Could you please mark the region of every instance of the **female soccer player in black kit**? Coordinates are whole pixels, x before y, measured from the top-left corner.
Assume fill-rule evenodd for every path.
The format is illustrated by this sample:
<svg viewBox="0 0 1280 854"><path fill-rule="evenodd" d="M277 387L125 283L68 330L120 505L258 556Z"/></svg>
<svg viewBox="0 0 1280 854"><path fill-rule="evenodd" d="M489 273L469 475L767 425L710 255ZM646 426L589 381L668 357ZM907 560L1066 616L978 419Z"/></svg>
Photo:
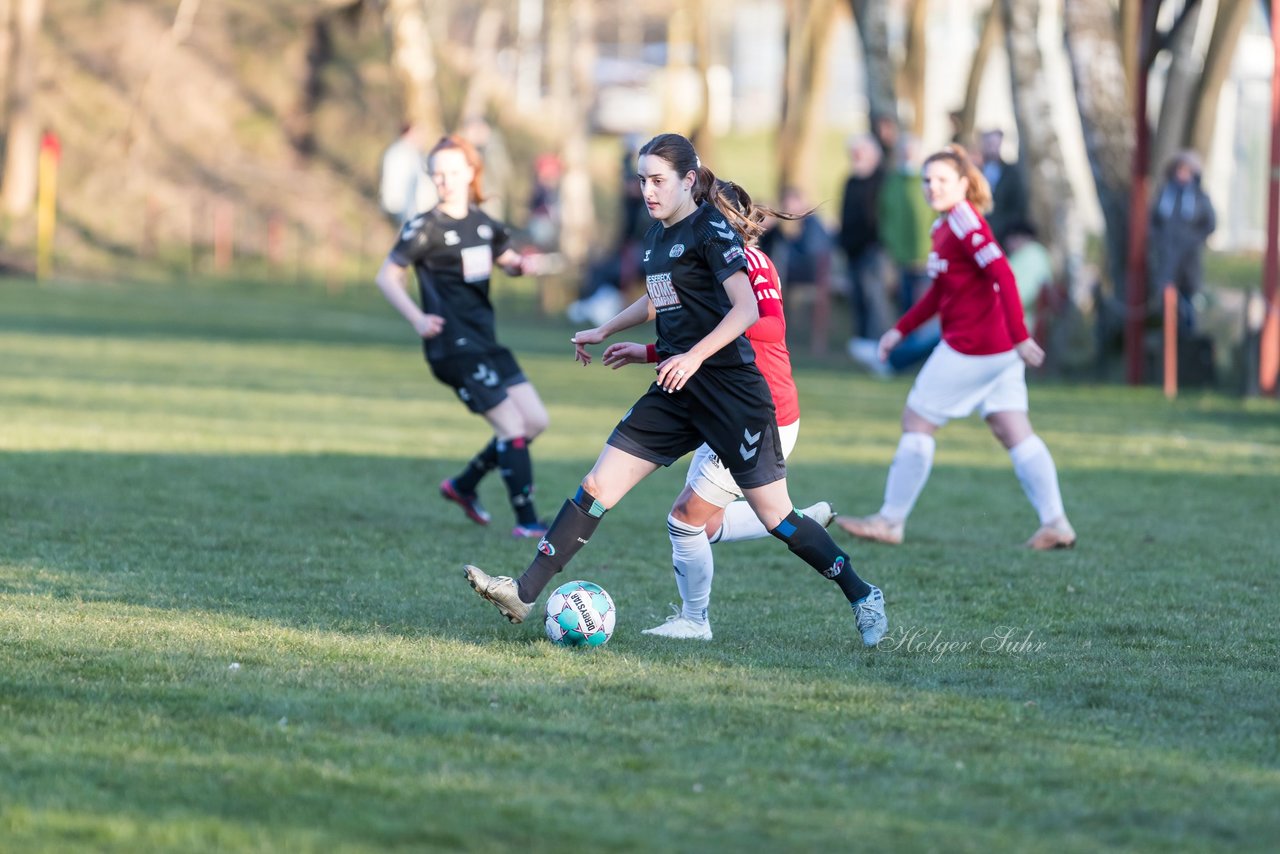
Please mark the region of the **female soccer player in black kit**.
<svg viewBox="0 0 1280 854"><path fill-rule="evenodd" d="M767 384L754 363L754 351L742 334L759 318L756 300L746 273L747 264L741 240L709 198L716 177L699 162L691 142L678 134L661 134L642 146L637 168L645 202L654 222L645 237L643 259L647 293L606 323L572 338L581 361L589 361L585 347L656 317L658 354L657 380L616 427L595 464L572 499L567 500L538 547L538 554L519 580L490 576L471 564L464 569L471 586L512 622L522 622L547 584L590 539L604 514L645 477L705 443L720 457L765 527L814 569L837 584L851 604L864 645L876 646L888 628L881 591L858 577L848 558L819 523L796 512L789 497L773 402Z"/></svg>
<svg viewBox="0 0 1280 854"><path fill-rule="evenodd" d="M516 518L514 537L541 537L548 529L538 520L533 501L533 471L528 445L548 424L547 410L510 351L496 342L493 309L488 296L491 272L495 263L514 276L523 272L525 259L509 247L509 230L479 209L483 168L478 152L461 137L447 136L428 153L428 169L441 199L434 208L407 221L377 276L377 284L388 301L404 316L423 340L426 359L434 376L450 387L470 410L483 416L493 428L494 438L470 461L463 472L440 483L441 496L460 505L471 520L485 526L492 518L477 501L476 488L482 477L497 466L501 470ZM407 268L413 265L419 284L421 308L406 294Z"/></svg>

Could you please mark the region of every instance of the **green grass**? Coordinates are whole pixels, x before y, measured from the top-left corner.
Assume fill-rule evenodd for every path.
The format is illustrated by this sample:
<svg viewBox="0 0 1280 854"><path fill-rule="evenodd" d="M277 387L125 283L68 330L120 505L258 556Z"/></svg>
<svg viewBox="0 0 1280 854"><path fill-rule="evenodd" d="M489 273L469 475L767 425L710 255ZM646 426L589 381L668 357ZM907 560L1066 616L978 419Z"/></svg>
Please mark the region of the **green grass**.
<svg viewBox="0 0 1280 854"><path fill-rule="evenodd" d="M863 651L838 592L771 540L719 548L713 643L681 644L641 636L674 597L663 517L684 470L660 471L614 510L567 575L602 582L619 604L618 632L606 648L584 653L551 647L538 624L509 627L464 584L461 563L518 572L533 549L505 536L511 518L496 479L481 490L497 521L479 530L434 492L484 440L485 429L430 378L406 329L371 287L331 297L301 289L219 286L34 285L4 280L0 297L0 851L771 850L966 851L1267 850L1280 832L1280 649L1275 496L1280 469L1280 405L1197 395L1167 405L1154 389L1033 385L1033 420L1055 454L1080 545L1074 552L1032 555L1017 547L1036 525L1003 454L976 420L944 431L933 476L900 549L849 545L862 574L884 587L893 629L885 649ZM805 416L790 483L800 504L826 496L848 512L877 507L907 382L875 383L839 368L806 367L798 374ZM554 425L534 447L542 511L552 513L589 467L609 430L645 384L645 372L579 368L570 361L565 324L519 314L526 299L506 295L503 331L549 404Z"/></svg>

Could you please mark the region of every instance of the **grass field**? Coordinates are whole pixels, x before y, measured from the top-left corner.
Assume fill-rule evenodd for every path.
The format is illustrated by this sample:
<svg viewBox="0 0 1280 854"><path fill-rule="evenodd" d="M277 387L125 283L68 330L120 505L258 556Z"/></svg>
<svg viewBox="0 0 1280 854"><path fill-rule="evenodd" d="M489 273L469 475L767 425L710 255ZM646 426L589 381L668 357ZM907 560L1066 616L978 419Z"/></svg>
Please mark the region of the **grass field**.
<svg viewBox="0 0 1280 854"><path fill-rule="evenodd" d="M721 547L709 645L645 638L675 597L663 520L684 469L659 472L613 511L567 575L602 582L619 604L619 629L608 647L585 653L551 647L537 623L510 627L464 583L464 561L509 574L524 568L533 546L507 538L510 515L496 478L481 490L497 521L479 530L436 496L435 486L484 442L485 428L430 379L407 329L372 288L332 297L301 290L219 286L35 285L0 281L0 851L14 851L925 851L1269 850L1280 833L1280 595L1276 496L1280 477L1280 405L1204 394L1166 404L1153 389L1032 385L1033 420L1055 454L1080 546L1070 553L1029 554L1017 546L1036 526L1004 455L976 420L943 432L933 477L900 549L849 544L862 575L884 587L891 624L889 643L864 652L838 591L771 540ZM876 509L908 382L877 383L833 365L798 371L805 416L790 483L798 504L824 497L850 513ZM520 301L508 296L505 334L551 407L553 427L534 447L542 512L552 515L592 462L609 429L646 383L646 374L574 366L560 321L516 320Z"/></svg>

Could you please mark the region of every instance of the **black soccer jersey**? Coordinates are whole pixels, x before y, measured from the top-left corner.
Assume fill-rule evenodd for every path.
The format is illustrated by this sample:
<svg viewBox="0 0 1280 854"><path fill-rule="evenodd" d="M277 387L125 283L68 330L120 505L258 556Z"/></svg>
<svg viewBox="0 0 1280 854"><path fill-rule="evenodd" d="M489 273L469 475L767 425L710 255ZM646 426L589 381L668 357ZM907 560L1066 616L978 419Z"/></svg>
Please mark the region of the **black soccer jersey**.
<svg viewBox="0 0 1280 854"><path fill-rule="evenodd" d="M427 359L436 360L456 355L491 351L496 347L494 312L488 295L494 260L508 248L510 236L507 227L473 205L464 219L454 219L436 208L408 220L389 256L395 264L415 267L423 312L443 316L445 323L442 333L424 342Z"/></svg>
<svg viewBox="0 0 1280 854"><path fill-rule="evenodd" d="M716 207L703 202L692 214L669 228L656 221L645 236L643 261L648 295L656 310L657 349L664 356L687 352L717 326L732 307L722 283L734 273L747 268L743 244ZM745 337L740 336L703 362L710 366L739 365L755 361L754 351Z"/></svg>

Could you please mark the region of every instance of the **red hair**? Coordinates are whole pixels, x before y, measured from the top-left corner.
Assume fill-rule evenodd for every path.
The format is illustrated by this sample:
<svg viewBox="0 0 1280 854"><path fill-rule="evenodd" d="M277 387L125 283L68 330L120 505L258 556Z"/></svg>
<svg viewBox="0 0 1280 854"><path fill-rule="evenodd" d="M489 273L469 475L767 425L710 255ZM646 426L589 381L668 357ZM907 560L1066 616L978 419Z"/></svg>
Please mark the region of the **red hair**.
<svg viewBox="0 0 1280 854"><path fill-rule="evenodd" d="M455 134L442 137L430 151L427 156L428 167L429 171L434 157L440 151L454 149L462 152L467 163L473 169L473 178L470 185L470 200L472 204L479 204L485 200L482 190L484 163L479 153L471 143L461 136Z"/></svg>
<svg viewBox="0 0 1280 854"><path fill-rule="evenodd" d="M959 176L968 179L967 200L980 212L985 213L991 209L992 203L991 189L984 175L974 164L963 147L955 144L948 144L944 148L928 157L921 166L922 170L935 161L946 161L953 167Z"/></svg>

